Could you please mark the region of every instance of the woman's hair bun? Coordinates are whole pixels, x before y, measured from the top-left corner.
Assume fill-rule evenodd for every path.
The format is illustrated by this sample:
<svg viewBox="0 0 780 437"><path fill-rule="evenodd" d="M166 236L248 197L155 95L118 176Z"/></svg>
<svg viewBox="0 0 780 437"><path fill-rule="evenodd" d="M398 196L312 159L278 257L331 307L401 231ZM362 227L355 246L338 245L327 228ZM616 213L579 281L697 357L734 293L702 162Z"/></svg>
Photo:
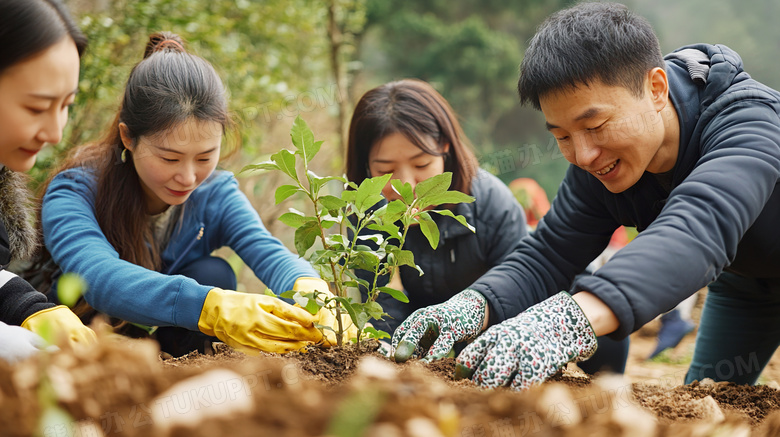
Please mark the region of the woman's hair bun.
<svg viewBox="0 0 780 437"><path fill-rule="evenodd" d="M157 32L151 35L145 49L144 58L148 57L153 53L159 51L163 51L186 52L182 38L178 35L171 32L164 31L162 32Z"/></svg>

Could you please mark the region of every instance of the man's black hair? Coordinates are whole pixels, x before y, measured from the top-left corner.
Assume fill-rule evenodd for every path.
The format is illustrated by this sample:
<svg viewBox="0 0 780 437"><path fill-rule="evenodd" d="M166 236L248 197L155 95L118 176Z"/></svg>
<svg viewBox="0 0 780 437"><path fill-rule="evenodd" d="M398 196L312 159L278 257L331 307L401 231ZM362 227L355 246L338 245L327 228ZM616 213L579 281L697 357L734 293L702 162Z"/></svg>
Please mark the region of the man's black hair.
<svg viewBox="0 0 780 437"><path fill-rule="evenodd" d="M647 72L656 67L664 68L664 63L658 40L651 26L647 20L633 13L622 4L601 2L586 2L557 12L546 19L532 39L521 63L518 90L522 104L532 104L535 109L540 110L539 97L552 92L562 91L599 81L606 85L625 87L637 97L643 96L643 86Z"/></svg>

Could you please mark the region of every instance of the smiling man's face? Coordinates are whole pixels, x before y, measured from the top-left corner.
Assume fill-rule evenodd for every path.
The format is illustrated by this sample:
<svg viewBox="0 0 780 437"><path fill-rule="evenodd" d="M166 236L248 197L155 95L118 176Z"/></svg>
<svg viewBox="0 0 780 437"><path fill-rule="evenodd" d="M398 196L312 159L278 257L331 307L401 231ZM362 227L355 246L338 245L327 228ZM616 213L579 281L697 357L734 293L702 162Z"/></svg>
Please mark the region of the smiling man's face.
<svg viewBox="0 0 780 437"><path fill-rule="evenodd" d="M662 173L672 169L676 161L679 144L677 119L668 97L668 85L663 69L655 69L648 73L643 96L637 97L628 89L622 86L609 86L597 81L540 97L540 106L545 117L548 130L553 134L563 155L568 161L593 175L612 193L620 193L637 183L645 171L653 173Z"/></svg>

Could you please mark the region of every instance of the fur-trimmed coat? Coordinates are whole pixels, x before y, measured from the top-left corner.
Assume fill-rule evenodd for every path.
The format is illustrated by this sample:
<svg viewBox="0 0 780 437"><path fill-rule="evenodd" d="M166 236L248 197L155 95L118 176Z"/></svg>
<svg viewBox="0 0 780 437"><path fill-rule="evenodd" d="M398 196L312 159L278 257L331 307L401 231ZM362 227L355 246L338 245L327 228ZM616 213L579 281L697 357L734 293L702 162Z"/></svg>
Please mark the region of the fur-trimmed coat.
<svg viewBox="0 0 780 437"><path fill-rule="evenodd" d="M26 186L26 177L5 167L0 167L0 321L14 325L21 325L26 318L39 311L53 306L42 293L38 292L27 282L10 271L6 270L11 261L28 259L36 250L38 242L38 235L34 227L33 210L30 201L30 196Z"/></svg>

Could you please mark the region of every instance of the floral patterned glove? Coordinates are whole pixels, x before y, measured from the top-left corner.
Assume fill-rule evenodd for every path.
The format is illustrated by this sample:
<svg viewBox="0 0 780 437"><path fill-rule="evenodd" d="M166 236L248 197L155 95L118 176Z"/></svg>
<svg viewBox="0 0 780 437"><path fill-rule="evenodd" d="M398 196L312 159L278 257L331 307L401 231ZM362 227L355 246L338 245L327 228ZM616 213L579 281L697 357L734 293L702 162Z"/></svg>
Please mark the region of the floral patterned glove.
<svg viewBox="0 0 780 437"><path fill-rule="evenodd" d="M394 361L403 362L412 357L420 357L424 355L427 360L442 358L450 351L456 342L473 340L481 331L487 310L487 300L482 294L474 290L466 289L443 303L419 309L406 319L396 330L392 338L392 345L395 350Z"/></svg>
<svg viewBox="0 0 780 437"><path fill-rule="evenodd" d="M520 314L488 329L461 352L457 359L456 378L470 378L479 385L490 388L511 385L512 389L521 390L546 380L570 362L582 361L592 356L597 347L597 338L588 320L579 306L567 292L560 292Z"/></svg>

